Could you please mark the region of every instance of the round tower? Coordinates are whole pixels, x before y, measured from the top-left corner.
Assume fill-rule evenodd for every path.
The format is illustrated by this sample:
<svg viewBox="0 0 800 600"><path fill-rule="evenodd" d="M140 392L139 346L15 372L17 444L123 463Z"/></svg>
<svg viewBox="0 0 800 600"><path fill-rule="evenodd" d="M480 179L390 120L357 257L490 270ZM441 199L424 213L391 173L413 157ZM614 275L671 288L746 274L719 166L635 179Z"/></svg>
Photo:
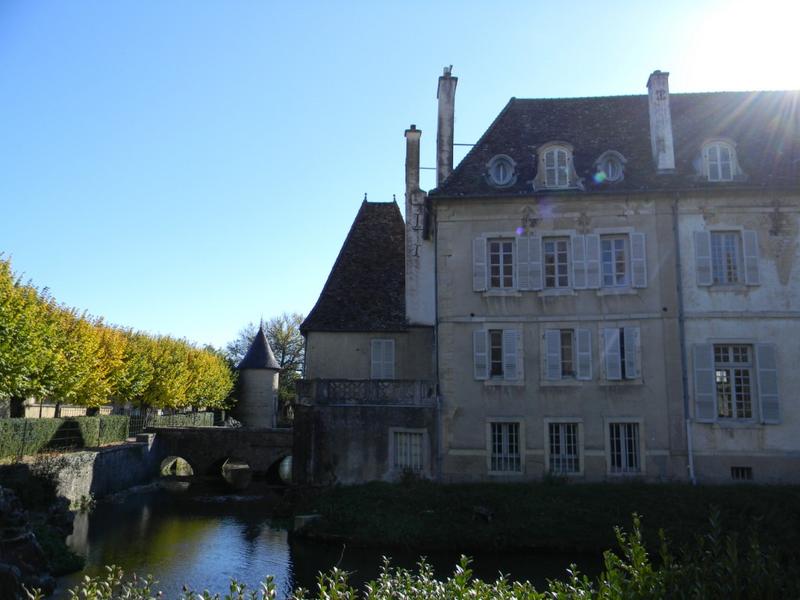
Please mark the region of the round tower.
<svg viewBox="0 0 800 600"><path fill-rule="evenodd" d="M263 323L252 341L248 350L244 357L237 367L239 373L238 384L238 401L233 412L235 417L246 427L275 427L277 423L279 378L280 367L275 357L263 330Z"/></svg>

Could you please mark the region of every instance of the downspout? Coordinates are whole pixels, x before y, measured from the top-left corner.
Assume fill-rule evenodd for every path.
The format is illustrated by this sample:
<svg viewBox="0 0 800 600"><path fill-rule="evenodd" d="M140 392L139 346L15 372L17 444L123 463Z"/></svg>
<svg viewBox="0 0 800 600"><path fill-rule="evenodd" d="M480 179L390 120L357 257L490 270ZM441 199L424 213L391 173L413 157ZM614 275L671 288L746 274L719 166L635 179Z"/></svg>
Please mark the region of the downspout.
<svg viewBox="0 0 800 600"><path fill-rule="evenodd" d="M430 216L433 220L434 264L434 338L433 342L434 358L434 386L436 398L437 453L436 464L436 481L442 481L443 443L443 432L442 399L440 392L439 378L438 329L439 325L438 312L438 304L439 300L438 287L438 219L435 218L435 212L433 206L433 202L431 202L429 208L430 212Z"/></svg>
<svg viewBox="0 0 800 600"><path fill-rule="evenodd" d="M692 429L692 422L689 410L688 367L685 328L684 299L682 275L682 266L679 235L678 204L680 193L675 192L672 208L674 243L675 249L676 281L678 297L678 320L681 367L681 376L683 403L687 442L687 467L691 484L696 486L693 452Z"/></svg>

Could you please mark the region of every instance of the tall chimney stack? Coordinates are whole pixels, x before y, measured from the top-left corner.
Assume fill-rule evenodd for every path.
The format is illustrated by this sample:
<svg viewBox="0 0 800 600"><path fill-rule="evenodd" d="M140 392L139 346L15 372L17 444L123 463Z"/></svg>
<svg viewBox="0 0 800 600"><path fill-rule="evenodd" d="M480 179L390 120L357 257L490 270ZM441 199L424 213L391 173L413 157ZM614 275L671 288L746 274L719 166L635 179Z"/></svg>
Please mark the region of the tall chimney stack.
<svg viewBox="0 0 800 600"><path fill-rule="evenodd" d="M412 194L420 189L420 144L421 130L418 130L414 124L411 124L409 129L405 130L406 146L405 179L406 187L406 197L408 203Z"/></svg>
<svg viewBox="0 0 800 600"><path fill-rule="evenodd" d="M669 73L656 70L650 75L647 83L648 91L651 146L653 158L657 171L661 173L669 173L675 170L675 162L671 118L668 81Z"/></svg>
<svg viewBox="0 0 800 600"><path fill-rule="evenodd" d="M437 95L438 103L437 155L437 186L440 186L453 170L454 114L454 106L455 92L458 79L451 76L452 65L443 68L443 75L439 78Z"/></svg>

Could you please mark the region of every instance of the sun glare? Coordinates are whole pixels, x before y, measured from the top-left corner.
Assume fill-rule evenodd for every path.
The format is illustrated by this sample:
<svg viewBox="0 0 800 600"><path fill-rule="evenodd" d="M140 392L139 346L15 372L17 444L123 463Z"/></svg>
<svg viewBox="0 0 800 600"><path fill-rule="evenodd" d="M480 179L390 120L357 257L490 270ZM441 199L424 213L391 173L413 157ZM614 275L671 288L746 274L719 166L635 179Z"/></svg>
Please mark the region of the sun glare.
<svg viewBox="0 0 800 600"><path fill-rule="evenodd" d="M675 79L681 82L681 91L800 89L800 71L796 67L797 47L797 25L800 20L800 0L776 0L754 1L735 0L730 2L716 2L704 9L696 25L688 29L686 39L676 42L686 50L680 67L675 68ZM679 69L686 69L682 74Z"/></svg>

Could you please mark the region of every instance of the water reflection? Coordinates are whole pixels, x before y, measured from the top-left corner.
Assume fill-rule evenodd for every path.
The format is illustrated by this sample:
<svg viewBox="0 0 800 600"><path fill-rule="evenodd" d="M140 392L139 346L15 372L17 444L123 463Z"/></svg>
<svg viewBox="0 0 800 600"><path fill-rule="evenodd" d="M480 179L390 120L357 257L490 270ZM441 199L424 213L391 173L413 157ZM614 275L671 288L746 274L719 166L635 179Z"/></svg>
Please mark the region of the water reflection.
<svg viewBox="0 0 800 600"><path fill-rule="evenodd" d="M106 564L119 564L127 573L153 574L167 598L177 597L185 583L200 590L225 591L231 577L255 587L268 574L272 574L283 597L296 586L315 589L318 573L336 565L352 574L353 584L359 585L376 577L382 564L380 551L317 543L290 537L285 523L269 519L269 498L259 496L237 497L193 493L177 494L162 491L130 496L120 503L99 503L90 515L77 515L73 534L67 541L75 551L87 557L86 570L61 579L59 589L60 597L86 574L101 574ZM495 579L501 571L515 579L529 579L541 587L547 578L562 577L572 559L591 574L599 568L599 557L528 554L501 555L477 553L474 565L476 575L485 579ZM428 560L440 577L449 575L458 559L458 552L428 554ZM389 553L395 565L413 568L418 560L418 552L395 550Z"/></svg>

